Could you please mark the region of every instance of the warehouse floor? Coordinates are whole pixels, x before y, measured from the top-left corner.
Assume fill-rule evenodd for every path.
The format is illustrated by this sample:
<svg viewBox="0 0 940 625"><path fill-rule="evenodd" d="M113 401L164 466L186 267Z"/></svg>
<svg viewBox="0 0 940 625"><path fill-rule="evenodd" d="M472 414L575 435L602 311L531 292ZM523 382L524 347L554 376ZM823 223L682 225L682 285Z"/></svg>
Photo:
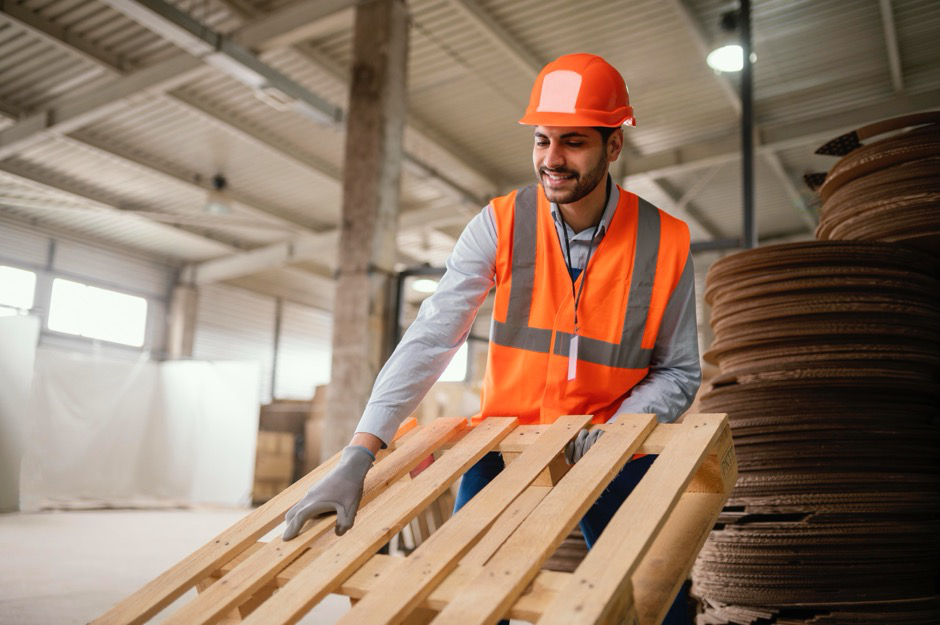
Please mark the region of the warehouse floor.
<svg viewBox="0 0 940 625"><path fill-rule="evenodd" d="M111 510L0 514L0 625L68 625L88 622L246 514L244 509L199 509L195 510ZM332 623L349 608L348 598L331 595L300 622L304 625ZM172 605L164 614L172 613Z"/></svg>

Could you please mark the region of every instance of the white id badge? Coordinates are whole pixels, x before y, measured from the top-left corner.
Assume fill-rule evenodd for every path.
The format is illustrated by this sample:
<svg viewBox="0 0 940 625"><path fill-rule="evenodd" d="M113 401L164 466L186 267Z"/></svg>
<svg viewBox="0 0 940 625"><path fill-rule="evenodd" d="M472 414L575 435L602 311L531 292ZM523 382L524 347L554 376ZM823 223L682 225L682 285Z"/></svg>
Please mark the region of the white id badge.
<svg viewBox="0 0 940 625"><path fill-rule="evenodd" d="M578 336L576 333L570 341L568 367L568 380L572 380L576 377L578 354Z"/></svg>

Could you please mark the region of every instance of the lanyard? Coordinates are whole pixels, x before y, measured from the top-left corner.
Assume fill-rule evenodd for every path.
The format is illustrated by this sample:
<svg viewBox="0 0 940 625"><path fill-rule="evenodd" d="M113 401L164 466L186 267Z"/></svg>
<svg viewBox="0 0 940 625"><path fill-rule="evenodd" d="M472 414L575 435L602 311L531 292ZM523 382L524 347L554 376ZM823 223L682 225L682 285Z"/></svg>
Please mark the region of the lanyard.
<svg viewBox="0 0 940 625"><path fill-rule="evenodd" d="M565 221L560 206L558 209L558 215L563 227L563 239L565 244L566 258L566 262L569 276L571 280L574 311L574 336L577 337L579 328L578 315L578 309L581 295L586 281L588 268L593 252L600 225L603 218L603 214L594 229L592 235L587 257L583 268L581 272L581 283L576 292L575 287L576 279L573 274L573 269L570 251L570 245L567 233L567 225ZM605 212L610 199L611 189L610 178L608 177L606 185L606 191L604 207Z"/></svg>
<svg viewBox="0 0 940 625"><path fill-rule="evenodd" d="M570 244L567 233L567 225L559 207L558 214L563 227L563 238L565 243L566 261L569 276L571 280L574 312L574 331L569 345L568 364L568 373L567 377L569 381L575 379L577 370L579 335L578 309L582 292L587 278L588 267L594 250L595 244L601 221L599 220L593 231L586 260L580 275L581 283L576 291L574 273L571 259ZM605 210L610 198L610 179L608 178L606 199L604 204Z"/></svg>
<svg viewBox="0 0 940 625"><path fill-rule="evenodd" d="M570 251L570 245L567 234L567 226L559 208L559 216L564 227L564 238L566 254L566 262L569 276L571 281L574 310L574 334L577 335L579 329L578 314L578 309L582 292L586 281L588 266L593 252L597 234L600 226L600 222L596 225L592 235L587 257L584 267L581 272L581 282L576 291L575 286L576 279L573 274L574 274Z"/></svg>

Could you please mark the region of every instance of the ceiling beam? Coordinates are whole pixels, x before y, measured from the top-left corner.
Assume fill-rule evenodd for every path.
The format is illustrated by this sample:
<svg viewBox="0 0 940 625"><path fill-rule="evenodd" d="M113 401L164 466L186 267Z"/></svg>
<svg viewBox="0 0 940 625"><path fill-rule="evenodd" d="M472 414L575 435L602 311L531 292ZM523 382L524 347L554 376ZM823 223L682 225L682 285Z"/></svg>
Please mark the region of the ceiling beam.
<svg viewBox="0 0 940 625"><path fill-rule="evenodd" d="M81 130L64 137L78 144L158 175L162 178L200 192L208 192L213 188L211 180L207 178L196 179L188 171L176 168L171 165L146 156L138 151L132 151L105 141L97 136ZM239 207L239 213L246 214L259 220L291 230L295 234L309 233L314 235L315 232L293 221L276 215L277 208L260 206L256 199L247 197L231 187L226 187L226 193Z"/></svg>
<svg viewBox="0 0 940 625"><path fill-rule="evenodd" d="M254 88L264 90L271 86L307 105L306 112L319 112L329 120L340 121L344 110L311 93L262 63L248 48L209 30L203 25L162 0L102 0L155 32L179 45L191 53L201 56L208 62ZM325 0L315 3L307 2L287 7L276 13L266 16L253 26L246 26L240 35L244 41L255 41L265 37L274 37L278 31L297 34L296 27L307 19L318 20L355 4L349 1ZM472 195L444 177L429 166L406 154L406 165L440 181L445 192L470 201L479 202ZM312 162L308 156L305 161L320 171L340 181L341 177L337 167L330 173L328 164ZM230 115L221 115L219 111L211 111L211 115L222 118L231 126L239 128ZM284 145L287 154L296 160L302 153ZM241 127L241 132L248 132L256 140L264 140L258 133L251 133L249 128ZM258 73L260 78L244 78L245 71ZM191 106L202 108L199 103L189 100ZM182 94L176 93L177 98L185 99Z"/></svg>
<svg viewBox="0 0 940 625"><path fill-rule="evenodd" d="M64 51L77 54L103 72L118 77L128 68L119 57L97 47L86 40L16 4L5 3L0 5L1 14L13 23L26 28L33 34ZM107 144L99 138L80 131L65 136L67 139L156 173L192 188L207 191L212 188L210 181L197 182L187 173L175 171L153 159ZM231 198L241 205L241 211L273 225L282 225L295 231L313 233L295 222L275 216L270 209L256 208L253 202L229 188L228 192ZM318 168L322 163L306 160L301 164ZM245 135L244 129L239 125L231 123L235 131ZM197 107L192 108L204 117L207 111ZM331 171L327 174L337 178L339 172ZM178 98L184 105L191 106L182 98ZM281 151L282 146L270 146ZM14 118L21 115L13 114Z"/></svg>
<svg viewBox="0 0 940 625"><path fill-rule="evenodd" d="M884 100L857 108L840 111L805 120L769 125L757 126L755 134L757 141L756 151L760 154L810 146L814 149L824 142L873 122L911 113L933 110L940 104L940 88L914 95L900 94ZM740 159L740 143L737 137L732 136L683 146L678 148L627 160L627 184L635 176L649 175L658 178L681 174Z"/></svg>
<svg viewBox="0 0 940 625"><path fill-rule="evenodd" d="M331 32L341 25L339 18L343 17L346 27L352 28L353 11L344 9L306 25L301 22L303 14L310 15L327 7L336 7L340 0L301 0L275 12L258 16L236 31L233 36L239 43L259 52L288 47L317 69L333 79L348 94L350 82L348 72L337 67L336 62L308 43L309 37L303 35L305 26L311 27L327 22ZM426 166L425 151L442 157L451 165L459 168L462 177L466 177L473 181L473 186L480 189L479 193L462 192L468 201L478 205L480 201L479 195L485 198L494 196L497 188L492 175L482 173L468 164L471 159L461 154L459 149L437 136L421 121L409 115L404 132L406 157ZM295 35L290 37L292 45L280 40L273 27L278 24ZM436 176L441 185L460 188L447 177L437 171ZM437 158L431 157L430 162L438 162Z"/></svg>
<svg viewBox="0 0 940 625"><path fill-rule="evenodd" d="M202 44L191 40L190 47L194 50L209 50L203 59L184 52L150 66L121 75L114 81L85 94L61 96L48 103L40 110L20 120L10 127L0 131L0 159L4 159L42 140L47 133L59 134L68 133L104 118L124 105L125 99L145 93L163 93L196 79L206 71L208 61L214 62L225 71L239 73L249 83L264 79L273 82L274 86L292 96L303 96L297 102L310 103L320 99L260 62L257 57L217 33L202 29L215 47L210 46L205 39ZM21 7L14 9L5 1L0 7L0 14L29 30L44 34L47 41L54 41L55 45L67 46L66 40L55 37L62 34L46 20L35 15L28 16ZM116 73L121 74L121 62L86 41L78 48L69 48L74 53ZM130 0L109 0L119 4L124 3L129 11L139 11L143 8ZM326 110L329 114L336 107L326 102ZM150 4L158 0L146 0Z"/></svg>
<svg viewBox="0 0 940 625"><path fill-rule="evenodd" d="M502 25L497 22L474 0L449 0L449 4L454 8L466 19L478 27L482 33L514 63L533 81L536 79L544 64L544 63L521 45Z"/></svg>
<svg viewBox="0 0 940 625"><path fill-rule="evenodd" d="M233 116L222 111L216 110L186 94L167 93L169 97L201 117L223 125L246 140L294 161L303 167L312 169L339 185L341 175L338 168L329 163L321 161L285 143L275 139L247 126ZM93 64L102 71L119 78L127 67L114 55L93 45L83 38L70 35L55 24L17 5L0 5L7 19L28 29L35 35L67 52L78 53L86 61ZM77 131L66 137L106 153L189 185L206 190L211 189L211 183L207 180L201 184L181 172L170 172L168 168L151 159L122 150L88 134ZM229 195L243 206L246 212L265 220L273 220L301 231L306 230L300 224L272 215L270 210L255 208L254 203L230 190ZM59 39L64 34L67 38Z"/></svg>
<svg viewBox="0 0 940 625"><path fill-rule="evenodd" d="M327 232L299 237L291 241L276 243L245 252L239 252L228 256L192 264L186 269L185 276L187 281L197 286L257 273L284 265L315 260L333 267L339 240L339 230L332 230ZM432 207L407 212L399 215L399 230L440 227L456 223L466 224L470 217L458 214L442 215L439 208ZM417 264L416 259L400 256L399 260L407 264Z"/></svg>
<svg viewBox="0 0 940 625"><path fill-rule="evenodd" d="M66 181L51 182L47 177L40 178L33 172L19 164L10 162L2 162L0 166L0 171L24 181L28 184L52 190L80 201L85 206L81 208L65 207L52 207L67 210L95 210L116 215L123 219L142 219L155 229L172 230L173 237L186 236L199 243L212 246L214 253L223 254L239 253L237 249L226 243L207 236L198 234L153 221L139 214L133 209L116 205L110 200ZM287 267L274 267L268 269L278 269L278 275L291 280L297 284L303 284L311 292L317 294L312 305L325 310L332 310L334 286L334 280L308 272ZM265 280L245 275L244 280L254 281L255 290L270 292L273 287L271 280ZM298 293L292 296L286 295L288 299L298 301ZM301 297L302 303L308 303Z"/></svg>
<svg viewBox="0 0 940 625"><path fill-rule="evenodd" d="M289 143L281 140L243 122L230 113L195 97L184 91L174 91L169 94L173 99L182 103L192 112L209 121L216 123L233 132L244 140L276 155L291 161L303 168L311 171L338 185L341 181L342 173L337 166L308 154Z"/></svg>
<svg viewBox="0 0 940 625"><path fill-rule="evenodd" d="M712 71L706 64L705 59L711 50L708 39L700 23L685 0L667 0L667 4L671 5L699 53L699 62L703 70L713 75L726 98L739 116L742 110L742 104L739 92L729 79L726 74Z"/></svg>
<svg viewBox="0 0 940 625"><path fill-rule="evenodd" d="M20 6L4 2L0 7L0 15L5 15L7 19L41 36L47 41L82 57L119 78L95 92L94 97L61 97L45 108L0 132L0 159L10 156L43 139L45 132L67 133L105 117L122 104L123 100L144 91L167 92L196 78L206 70L197 58L184 53L152 66L121 76L124 64L116 57L75 36L61 38L62 29ZM489 179L466 165L466 161L427 136L426 132L412 126L406 129L406 139L417 143L446 156L449 162L455 163L479 185L482 191L479 195L467 191L413 157L412 170L422 169L423 175L432 170L434 183L450 196L459 195L467 202L479 204L482 199L495 194L495 186ZM265 47L267 37L276 37L277 33L273 26L278 24L287 29L297 25L283 19L277 19L255 28L249 23L241 31L241 41L254 47ZM327 15L330 8L337 10L341 2L318 3L303 2L307 10L317 9L317 15ZM330 167L308 160L307 164L329 175ZM138 12L144 9L130 0L110 0L119 3L129 3L129 8ZM191 47L195 51L207 49L204 43L194 42ZM342 82L348 89L348 77ZM296 149L289 157L298 157Z"/></svg>
<svg viewBox="0 0 940 625"><path fill-rule="evenodd" d="M321 123L333 125L342 121L342 110L310 91L261 61L253 52L210 28L163 0L100 0L109 6L186 51L253 89L260 91L287 102L291 108Z"/></svg>
<svg viewBox="0 0 940 625"><path fill-rule="evenodd" d="M135 209L127 206L120 206L114 203L112 199L104 197L93 192L86 188L64 180L51 180L46 176L41 177L31 170L18 163L3 160L0 164L0 171L17 178L32 186L36 186L54 191L79 201L84 207L76 210L95 210L113 214L123 219L138 219L146 221L156 229L172 230L174 236L188 237L200 243L211 245L216 253L223 253L235 251L234 247L226 243L204 235L191 232L149 220L143 216L135 215ZM59 207L66 210L72 207Z"/></svg>
<svg viewBox="0 0 940 625"><path fill-rule="evenodd" d="M887 54L894 91L898 93L903 92L904 88L902 64L901 63L897 33L893 12L892 0L880 0L880 7L884 32Z"/></svg>
<svg viewBox="0 0 940 625"><path fill-rule="evenodd" d="M48 134L65 134L100 120L123 108L125 99L148 92L159 93L172 89L191 80L204 72L206 67L200 59L184 53L126 75L89 92L57 98L42 109L25 117L0 132L0 161L44 140Z"/></svg>
<svg viewBox="0 0 940 625"><path fill-rule="evenodd" d="M242 276L225 281L226 284L304 305L327 312L332 312L334 307L335 287L333 281L321 277L302 270L286 267L282 267L258 274Z"/></svg>
<svg viewBox="0 0 940 625"><path fill-rule="evenodd" d="M786 170L778 154L771 150L766 150L762 154L766 162L778 179L788 197L801 219L806 225L810 232L814 232L817 225L816 220L807 205L802 195Z"/></svg>
<svg viewBox="0 0 940 625"><path fill-rule="evenodd" d="M82 35L77 35L71 30L40 16L23 5L10 0L0 0L0 16L10 23L23 28L63 51L79 57L90 63L100 66L104 63L107 68L114 68L119 74L129 70L121 56L99 48L90 43Z"/></svg>
<svg viewBox="0 0 940 625"><path fill-rule="evenodd" d="M318 252L323 256L334 257L338 234L335 230L321 235L310 235L287 242L281 242L244 252L238 252L222 257L188 265L184 270L182 277L184 282L199 286L259 273L263 271L283 266L301 260L307 260ZM326 252L323 248L329 248L331 252Z"/></svg>
<svg viewBox="0 0 940 625"><path fill-rule="evenodd" d="M353 8L358 0L300 0L253 19L234 31L232 37L234 41L258 51L263 51L289 47L300 42L318 38L352 27L354 16Z"/></svg>
<svg viewBox="0 0 940 625"><path fill-rule="evenodd" d="M690 234L693 241L718 238L721 234L715 225L711 223L687 201L683 202L676 190L666 181L657 179L651 176L643 176L632 179L630 191L646 199L673 216L686 222L690 229Z"/></svg>
<svg viewBox="0 0 940 625"><path fill-rule="evenodd" d="M341 174L338 168L303 152L288 144L248 126L233 116L185 93L169 92L166 96L211 122L219 124L250 142L281 157L285 157L302 167L323 175L332 184L340 184ZM17 6L17 10L7 15L7 19L22 26L27 26L21 19L28 20L28 28L31 32L63 50L75 53L72 44L80 45L82 57L103 71L114 76L120 76L123 66L119 66L115 57L80 38L71 37L68 42L56 38L60 33L55 24ZM198 183L183 172L175 171L153 159L121 149L89 134L78 131L65 135L68 139L157 173L192 187L208 190L211 186L209 181ZM469 202L471 197L465 190L440 178L433 178L437 173L412 158L408 158L407 165L411 172L422 178L430 178L453 200L463 203ZM295 231L312 235L317 234L294 222L274 216L271 209L256 208L256 203L229 189L229 195L253 216L290 226ZM322 259L325 252L320 249L320 256L304 256L303 260ZM405 262L417 262L405 255ZM11 118L19 115L11 111ZM332 227L324 223L323 228Z"/></svg>
<svg viewBox="0 0 940 625"><path fill-rule="evenodd" d="M411 115L405 122L404 135L404 165L411 173L415 173L422 178L426 178L447 196L458 200L463 204L479 207L496 194L497 188L491 175L484 174L468 164L470 159L460 153L459 149L437 135L425 124ZM347 94L351 83L348 73L339 69L334 61L312 46L306 44L294 45L292 50L313 66L333 79ZM429 166L428 162L446 162L448 166L456 168L462 177L470 179L475 191L468 190L454 182L449 177Z"/></svg>

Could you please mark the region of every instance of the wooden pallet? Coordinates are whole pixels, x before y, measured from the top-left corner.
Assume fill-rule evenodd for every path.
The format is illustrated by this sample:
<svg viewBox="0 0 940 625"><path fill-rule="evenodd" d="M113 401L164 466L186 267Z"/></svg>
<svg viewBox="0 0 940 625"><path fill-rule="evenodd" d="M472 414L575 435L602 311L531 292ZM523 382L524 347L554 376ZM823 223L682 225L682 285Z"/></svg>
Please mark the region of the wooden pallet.
<svg viewBox="0 0 940 625"><path fill-rule="evenodd" d="M354 527L342 537L334 536L332 515L313 522L293 541L256 542L279 523L287 509L338 461L337 455L94 621L95 625L144 623L193 586L202 591L163 621L168 625L243 622L258 625L295 623L330 592L353 597L354 607L339 622L344 624L417 623L490 624L505 616L546 624L599 623L659 623L691 567L736 479L737 465L725 415L688 415L682 424L658 424L652 415L623 415L616 423L599 426L607 431L576 466L568 468L560 455L566 443L591 420L589 416L567 416L548 426L517 426L514 418L491 418L472 428L461 418L443 418L421 427L408 422L368 475L362 505ZM637 452L660 455L574 573L542 571L541 566L630 457ZM500 450L508 463L504 472L406 558L377 554L377 550L444 492L485 453ZM413 479L408 473L435 451L439 458Z"/></svg>

